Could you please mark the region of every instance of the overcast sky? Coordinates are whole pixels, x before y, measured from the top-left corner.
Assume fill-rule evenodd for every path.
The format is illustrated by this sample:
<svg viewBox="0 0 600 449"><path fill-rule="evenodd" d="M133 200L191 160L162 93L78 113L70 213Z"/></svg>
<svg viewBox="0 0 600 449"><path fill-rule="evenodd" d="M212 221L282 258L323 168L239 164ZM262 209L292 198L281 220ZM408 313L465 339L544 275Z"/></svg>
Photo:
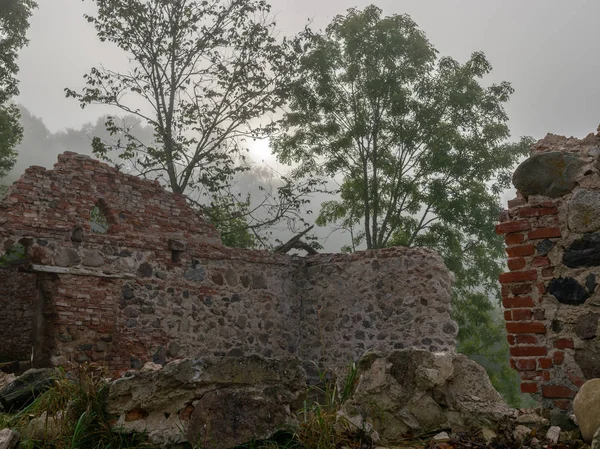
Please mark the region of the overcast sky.
<svg viewBox="0 0 600 449"><path fill-rule="evenodd" d="M516 90L508 106L513 136L530 135L539 139L548 132L579 136L595 131L600 121L600 90L598 86L600 70L600 28L597 21L600 16L600 2L595 0L380 0L376 3L386 14L405 13L411 15L442 55L450 55L463 63L473 51L483 50L494 67L492 81L509 80ZM70 0L39 0L40 6L33 15L29 32L30 44L20 55L20 95L18 101L43 120L52 131L69 127L77 127L98 117L104 110L99 107L81 110L75 100L64 98L64 87L77 88L82 86L82 75L94 65L103 64L108 67L118 67L124 63L123 55L111 46L99 43L92 27L81 17L90 7L90 1ZM309 18L317 28L325 27L334 16L351 7L363 7L373 2L354 0L272 0L273 9L277 16L277 23L282 32L291 34L301 29Z"/></svg>
<svg viewBox="0 0 600 449"><path fill-rule="evenodd" d="M404 13L410 14L439 52L464 62L473 51L484 51L494 68L489 82L510 81L516 91L507 107L514 139L527 134L539 140L548 132L582 137L595 130L600 122L600 90L597 85L600 78L600 28L597 23L600 12L599 0L380 0L375 3L387 14ZM98 64L117 69L125 67L126 59L118 49L98 41L93 28L82 16L92 6L90 0L39 0L40 6L34 13L29 31L30 45L22 51L19 59L21 96L16 100L43 120L51 132L67 128L79 128L111 110L96 106L81 110L77 101L65 98L63 90L67 87L79 90L83 85L82 75ZM350 7L362 8L373 2L354 0L271 0L280 31L285 34L297 33L311 19L314 28L324 28L336 14L342 14ZM52 165L38 159L38 155L21 153L18 168L38 163ZM268 144L262 141L253 151L256 158L268 160L271 165L275 165L268 155ZM328 242L328 250L338 250L338 243ZM52 154L46 154L48 160L56 160ZM513 193L505 192L503 202Z"/></svg>

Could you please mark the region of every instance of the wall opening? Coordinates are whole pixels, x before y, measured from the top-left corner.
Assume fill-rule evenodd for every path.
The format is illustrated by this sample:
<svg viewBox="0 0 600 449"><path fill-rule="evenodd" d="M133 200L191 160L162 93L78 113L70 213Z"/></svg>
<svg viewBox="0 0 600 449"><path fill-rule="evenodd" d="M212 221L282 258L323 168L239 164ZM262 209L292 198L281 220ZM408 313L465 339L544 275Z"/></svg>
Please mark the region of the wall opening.
<svg viewBox="0 0 600 449"><path fill-rule="evenodd" d="M100 202L94 206L90 213L90 220L89 224L92 232L98 234L106 234L109 229L109 223L106 215L103 210L104 208Z"/></svg>

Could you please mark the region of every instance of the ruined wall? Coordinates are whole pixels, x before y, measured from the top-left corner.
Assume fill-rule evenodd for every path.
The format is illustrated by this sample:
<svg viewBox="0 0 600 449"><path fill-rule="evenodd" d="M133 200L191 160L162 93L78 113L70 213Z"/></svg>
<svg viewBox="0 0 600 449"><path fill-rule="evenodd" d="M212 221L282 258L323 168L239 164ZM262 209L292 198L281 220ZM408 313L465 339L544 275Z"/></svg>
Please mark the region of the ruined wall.
<svg viewBox="0 0 600 449"><path fill-rule="evenodd" d="M431 251L398 248L345 255L320 255L307 258L223 247L216 230L187 205L183 196L166 192L158 183L145 181L83 156L65 152L52 171L33 166L10 189L7 197L0 203L0 248L7 248L19 241L27 247L28 276L36 276L40 322L32 336L36 364L94 361L106 363L114 372L139 367L149 359L159 363L184 356L261 354L267 357L293 355L329 366L341 366L370 348L389 349L405 346L442 350L453 349L457 330L449 315L451 278L438 255ZM95 206L105 214L109 228L105 234L91 232L90 215ZM18 307L7 308L6 316L18 320Z"/></svg>
<svg viewBox="0 0 600 449"><path fill-rule="evenodd" d="M509 209L501 215L501 223L497 225L497 232L505 235L509 272L500 275L512 365L522 375L521 391L537 395L545 407L560 410L569 410L576 392L586 379L600 377L600 340L598 336L598 324L600 317L600 290L597 285L600 269L600 141L600 135L591 134L582 140L549 135L532 147L531 157L521 164L514 174L513 181L518 191L517 197L509 202Z"/></svg>

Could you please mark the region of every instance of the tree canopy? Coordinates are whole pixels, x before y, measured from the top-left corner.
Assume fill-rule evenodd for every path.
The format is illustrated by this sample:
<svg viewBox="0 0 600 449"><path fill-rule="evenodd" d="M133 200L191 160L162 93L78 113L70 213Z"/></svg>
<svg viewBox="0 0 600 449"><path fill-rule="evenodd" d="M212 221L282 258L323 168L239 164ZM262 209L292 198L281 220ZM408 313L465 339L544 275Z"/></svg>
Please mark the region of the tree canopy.
<svg viewBox="0 0 600 449"><path fill-rule="evenodd" d="M140 121L154 129L154 141L149 143L138 140L130 127L110 116L106 123L108 130L119 138L111 143L97 138L93 140L94 154L107 159L115 155L131 164L142 176L163 178L174 192L183 193L203 207L209 217L232 221L221 228L239 231L253 209L244 197L239 199L229 191L232 175L247 169L246 153L249 140L266 137L273 128L272 115L284 104L294 71L299 48L292 41L277 38L269 6L264 0L172 0L95 0L99 11L86 19L95 26L99 40L113 43L128 55L130 70L119 72L96 66L85 76L85 87L79 92L66 88L66 96L78 99L82 107L97 103L108 105L138 117ZM280 189L272 195L278 206L270 209L279 215L266 217L266 222L288 218L305 202L297 200L300 195L285 195L289 192L307 192L313 184L292 185L291 179L284 179ZM249 244L254 241L251 235L238 235L234 239ZM262 222L247 224L249 234L262 226ZM253 216L249 222L262 221Z"/></svg>
<svg viewBox="0 0 600 449"><path fill-rule="evenodd" d="M457 279L454 291L455 316L462 326L460 340L467 342L466 333L476 332L471 338L481 337L479 344L465 344L464 350L483 351L491 347L480 324L499 325L495 320L473 321L488 316L493 308L488 299L498 296L497 276L502 271L503 241L493 231L499 210L499 193L508 186L513 167L528 148L529 138L511 143L505 104L514 90L507 81L485 86L483 82L492 69L484 54L476 51L464 64L449 57L442 57L408 15L383 16L379 7L370 6L362 10L350 9L345 16L337 16L322 34L306 30L310 50L301 58L299 74L292 85L289 108L282 121L283 133L273 140L273 148L281 161L298 164L297 175L311 174L335 179L339 184L339 199L323 203L317 222L322 225L333 225L350 233L349 251L364 245L369 249L395 245L431 247L439 252Z"/></svg>
<svg viewBox="0 0 600 449"><path fill-rule="evenodd" d="M19 69L17 62L18 51L28 43L26 32L29 26L29 18L37 4L32 0L3 0L0 4L0 177L5 176L15 163L17 154L15 148L22 138L23 130L19 123L19 112L16 106L7 102L19 93L17 76Z"/></svg>

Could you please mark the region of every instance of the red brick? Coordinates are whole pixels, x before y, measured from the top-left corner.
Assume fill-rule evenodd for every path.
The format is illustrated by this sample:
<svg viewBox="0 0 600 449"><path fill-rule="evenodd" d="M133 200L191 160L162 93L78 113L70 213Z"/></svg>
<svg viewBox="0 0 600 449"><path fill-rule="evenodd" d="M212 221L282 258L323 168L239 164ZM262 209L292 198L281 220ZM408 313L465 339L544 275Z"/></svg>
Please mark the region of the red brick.
<svg viewBox="0 0 600 449"><path fill-rule="evenodd" d="M542 374L541 372L533 371L520 371L519 373L521 380L542 380Z"/></svg>
<svg viewBox="0 0 600 449"><path fill-rule="evenodd" d="M572 339L566 338L562 338L557 340L554 342L554 347L560 349L564 349L568 348L572 349L574 348L574 344Z"/></svg>
<svg viewBox="0 0 600 449"><path fill-rule="evenodd" d="M535 335L519 334L520 335L516 335L516 340L517 344L531 344L533 345L538 344L538 339Z"/></svg>
<svg viewBox="0 0 600 449"><path fill-rule="evenodd" d="M506 222L496 225L496 234L505 234L528 230L531 228L528 220L518 220L514 221L510 221Z"/></svg>
<svg viewBox="0 0 600 449"><path fill-rule="evenodd" d="M510 361L510 365L512 369L516 369L516 364L515 359L512 359L511 357Z"/></svg>
<svg viewBox="0 0 600 449"><path fill-rule="evenodd" d="M510 310L506 310L505 312L504 310L504 317L505 321L512 321L512 314Z"/></svg>
<svg viewBox="0 0 600 449"><path fill-rule="evenodd" d="M516 283L526 281L532 281L537 280L538 274L537 270L529 270L527 271L502 273L499 277L499 280L501 284Z"/></svg>
<svg viewBox="0 0 600 449"><path fill-rule="evenodd" d="M542 346L516 346L510 348L510 355L514 357L526 357L547 356L547 348Z"/></svg>
<svg viewBox="0 0 600 449"><path fill-rule="evenodd" d="M557 238L561 236L560 228L556 227L551 228L539 228L529 232L528 235L528 239L532 240L537 239Z"/></svg>
<svg viewBox="0 0 600 449"><path fill-rule="evenodd" d="M513 309L512 312L512 319L515 321L528 321L531 319L532 315L532 311L528 309Z"/></svg>
<svg viewBox="0 0 600 449"><path fill-rule="evenodd" d="M531 293L533 289L532 285L529 283L524 283L526 284L521 284L515 285L511 287L511 292L515 295L519 295Z"/></svg>
<svg viewBox="0 0 600 449"><path fill-rule="evenodd" d="M539 367L542 369L548 369L552 367L552 359L548 358L540 358L538 359Z"/></svg>
<svg viewBox="0 0 600 449"><path fill-rule="evenodd" d="M585 380L571 373L567 372L567 376L571 381L575 385L580 388L585 382Z"/></svg>
<svg viewBox="0 0 600 449"><path fill-rule="evenodd" d="M525 234L521 233L514 233L510 234L506 234L505 237L505 243L507 246L519 244L523 243L525 239Z"/></svg>
<svg viewBox="0 0 600 449"><path fill-rule="evenodd" d="M521 257L519 258L512 258L508 259L508 268L512 271L519 270L525 267L527 263L525 259Z"/></svg>
<svg viewBox="0 0 600 449"><path fill-rule="evenodd" d="M551 379L551 376L549 371L542 371L542 379L547 382L548 381Z"/></svg>
<svg viewBox="0 0 600 449"><path fill-rule="evenodd" d="M555 365L560 365L563 363L565 355L564 356L564 352L560 351L555 351L552 358Z"/></svg>
<svg viewBox="0 0 600 449"><path fill-rule="evenodd" d="M546 267L548 268L543 268L541 272L542 278L546 279L554 277L554 267Z"/></svg>
<svg viewBox="0 0 600 449"><path fill-rule="evenodd" d="M515 337L516 336L508 334L510 335L507 335L507 341L509 345L514 345L515 343Z"/></svg>
<svg viewBox="0 0 600 449"><path fill-rule="evenodd" d="M535 358L525 358L523 359L517 359L515 360L517 369L524 371L535 371L537 366L537 363Z"/></svg>
<svg viewBox="0 0 600 449"><path fill-rule="evenodd" d="M519 334L541 334L546 332L544 324L539 322L507 322L506 327L508 333ZM546 355L544 354L537 354L540 355Z"/></svg>
<svg viewBox="0 0 600 449"><path fill-rule="evenodd" d="M558 399L553 401L554 405L558 408L565 410L569 410L571 406L572 402L572 401L565 399Z"/></svg>
<svg viewBox="0 0 600 449"><path fill-rule="evenodd" d="M521 384L521 392L524 393L529 393L533 394L538 392L538 387L537 383L524 382L522 383Z"/></svg>
<svg viewBox="0 0 600 449"><path fill-rule="evenodd" d="M503 298L503 306L508 309L513 308L519 308L534 307L534 302L532 298L524 296L517 297Z"/></svg>
<svg viewBox="0 0 600 449"><path fill-rule="evenodd" d="M506 252L509 257L517 257L530 256L534 254L535 250L535 246L532 244L526 244L528 245L513 246L506 248Z"/></svg>
<svg viewBox="0 0 600 449"><path fill-rule="evenodd" d="M547 257L543 256L541 257L537 257L532 260L531 266L534 267L544 267L550 265L550 261Z"/></svg>
<svg viewBox="0 0 600 449"><path fill-rule="evenodd" d="M560 385L546 385L542 387L542 393L543 397L548 398L572 398L575 396L576 392L572 390L567 387Z"/></svg>
<svg viewBox="0 0 600 449"><path fill-rule="evenodd" d="M558 213L558 207L523 207L518 210L519 217L524 218L540 216L547 215L553 215Z"/></svg>

